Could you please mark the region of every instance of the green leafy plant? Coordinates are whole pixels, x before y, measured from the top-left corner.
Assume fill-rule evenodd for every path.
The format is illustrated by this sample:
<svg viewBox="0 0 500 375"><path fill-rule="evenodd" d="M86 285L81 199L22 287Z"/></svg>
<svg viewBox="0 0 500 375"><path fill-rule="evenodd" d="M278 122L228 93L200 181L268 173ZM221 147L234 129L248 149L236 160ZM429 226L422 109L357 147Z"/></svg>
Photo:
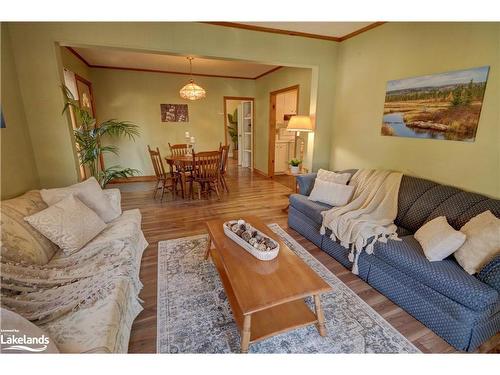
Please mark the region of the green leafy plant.
<svg viewBox="0 0 500 375"><path fill-rule="evenodd" d="M118 147L112 145L102 146L102 140L107 137L118 137L125 136L132 140L139 135L138 126L130 122L111 119L97 125L95 120L85 108L81 108L78 102L67 87L63 85L62 88L65 99L65 104L62 113L72 108L77 120L78 127L73 130L80 164L88 169L91 176L95 177L103 188L112 180L116 178L127 178L135 175L139 173L138 169L128 168L123 168L117 165L102 170L100 162L101 155L108 153L119 154Z"/></svg>
<svg viewBox="0 0 500 375"><path fill-rule="evenodd" d="M237 120L238 116L238 111L236 108L233 114L227 114L228 120L230 126L228 126L228 132L234 145L234 150L238 150L238 124Z"/></svg>
<svg viewBox="0 0 500 375"><path fill-rule="evenodd" d="M296 167L300 165L302 162L302 160L294 158L289 161L289 165Z"/></svg>

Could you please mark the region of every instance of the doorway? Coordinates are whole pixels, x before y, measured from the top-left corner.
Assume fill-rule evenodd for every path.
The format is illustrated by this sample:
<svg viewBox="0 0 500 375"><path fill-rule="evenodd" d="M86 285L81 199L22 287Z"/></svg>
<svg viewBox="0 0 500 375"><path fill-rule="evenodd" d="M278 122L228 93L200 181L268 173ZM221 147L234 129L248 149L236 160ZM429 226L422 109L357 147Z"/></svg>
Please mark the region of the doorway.
<svg viewBox="0 0 500 375"><path fill-rule="evenodd" d="M253 97L238 97L224 96L224 126L225 144L230 146L229 152L229 156L237 161L237 165L253 170L254 166L254 128L255 106Z"/></svg>
<svg viewBox="0 0 500 375"><path fill-rule="evenodd" d="M285 175L288 171L288 161L295 156L297 140L295 132L290 132L286 130L290 117L298 114L299 96L300 85L294 85L270 93L269 136L268 176L272 178L276 175Z"/></svg>

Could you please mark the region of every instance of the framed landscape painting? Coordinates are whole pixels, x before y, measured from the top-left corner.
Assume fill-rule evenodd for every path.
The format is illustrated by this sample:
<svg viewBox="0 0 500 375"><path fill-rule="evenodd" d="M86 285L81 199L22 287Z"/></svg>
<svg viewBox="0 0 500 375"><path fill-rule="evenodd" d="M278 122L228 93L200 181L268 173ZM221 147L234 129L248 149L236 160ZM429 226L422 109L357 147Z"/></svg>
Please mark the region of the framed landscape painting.
<svg viewBox="0 0 500 375"><path fill-rule="evenodd" d="M387 136L393 136L474 142L484 96L489 70L489 66L468 69L397 80L388 81L387 85L381 134Z"/></svg>

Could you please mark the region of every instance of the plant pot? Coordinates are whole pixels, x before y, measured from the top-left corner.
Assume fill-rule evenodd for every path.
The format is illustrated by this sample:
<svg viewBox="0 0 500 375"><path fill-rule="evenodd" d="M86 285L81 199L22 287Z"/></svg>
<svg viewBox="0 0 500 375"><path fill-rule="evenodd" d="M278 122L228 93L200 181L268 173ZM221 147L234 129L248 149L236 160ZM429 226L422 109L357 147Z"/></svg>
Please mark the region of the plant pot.
<svg viewBox="0 0 500 375"><path fill-rule="evenodd" d="M233 149L233 160L237 160L238 158L238 149Z"/></svg>
<svg viewBox="0 0 500 375"><path fill-rule="evenodd" d="M290 166L290 172L293 174L299 174L300 170L299 171L299 166Z"/></svg>

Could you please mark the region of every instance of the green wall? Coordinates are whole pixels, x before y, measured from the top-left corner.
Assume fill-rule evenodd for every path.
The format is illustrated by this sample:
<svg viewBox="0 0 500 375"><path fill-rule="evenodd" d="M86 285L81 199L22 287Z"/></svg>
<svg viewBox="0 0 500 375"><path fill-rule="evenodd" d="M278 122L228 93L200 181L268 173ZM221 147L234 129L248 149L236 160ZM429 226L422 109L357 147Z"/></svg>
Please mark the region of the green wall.
<svg viewBox="0 0 500 375"><path fill-rule="evenodd" d="M116 47L202 56L236 59L282 65L314 68L312 86L317 89L317 113L316 136L314 142L314 167L328 167L330 153L333 109L331 103L331 94L335 85L334 72L337 44L329 41L243 30L198 23L31 23L8 23L11 35L19 82L41 185L47 187L66 185L77 181L77 170L69 123L66 116L61 116L63 100L59 87L62 74L61 52L57 43L65 44Z"/></svg>
<svg viewBox="0 0 500 375"><path fill-rule="evenodd" d="M105 166L118 165L139 169L143 175L153 175L154 173L147 151L147 144L154 148L158 146L162 155L169 155L168 143L185 143L185 131L189 131L196 139L195 151L217 150L220 142L224 143L223 96L254 96L255 80L202 77L195 77L195 82L202 86L207 92L206 98L192 102L179 98L179 91L189 80L189 76L183 75L92 68L91 71L97 115L100 121L112 118L134 122L140 126L141 136L134 142L124 138L112 143L120 147L121 152L119 156L108 154L105 159ZM161 121L160 112L160 104L188 104L189 122L170 123Z"/></svg>
<svg viewBox="0 0 500 375"><path fill-rule="evenodd" d="M419 176L497 197L500 195L500 23L389 23L341 43L339 47L335 96L331 101L336 109L334 116L330 167L336 169L371 167L396 169L410 175ZM475 67L490 65L490 71L475 143L381 136L380 132L385 94L386 81L390 80Z"/></svg>
<svg viewBox="0 0 500 375"><path fill-rule="evenodd" d="M15 63L13 58L10 38L4 24L1 24L1 97L0 102L7 128L0 129L1 159L1 199L7 199L21 194L28 190L39 188L39 180L32 147L28 131L28 125L26 120L23 102L18 83Z"/></svg>
<svg viewBox="0 0 500 375"><path fill-rule="evenodd" d="M8 23L20 90L33 151L33 155L42 187L66 185L77 181L77 171L68 118L60 114L63 104L60 91L62 60L59 44L102 46L243 60L306 68L311 68L311 82L310 112L316 119L316 132L308 139L308 145L314 145L312 163L313 171L320 167L343 168L377 167L398 169L408 174L424 177L494 196L500 196L499 111L500 23L388 23L341 43L194 23ZM379 136L387 80L475 67L489 64L491 69L475 143ZM261 127L268 119L256 118L256 143L266 143L267 132ZM266 171L263 160L267 160L267 148L256 153L256 166ZM255 105L267 106L266 99L259 99ZM6 113L16 106L6 104ZM2 173L14 175L10 170ZM8 133L3 129L2 138Z"/></svg>
<svg viewBox="0 0 500 375"><path fill-rule="evenodd" d="M269 141L269 112L270 92L296 85L300 85L299 92L299 107L298 114L303 115L310 115L311 81L311 69L295 68L285 67L256 80L256 96L255 143L257 151L255 155L255 168L266 174L268 173L268 159L269 151L268 147ZM304 164L310 168L310 164L306 160ZM307 137L307 134L303 134L302 137Z"/></svg>

